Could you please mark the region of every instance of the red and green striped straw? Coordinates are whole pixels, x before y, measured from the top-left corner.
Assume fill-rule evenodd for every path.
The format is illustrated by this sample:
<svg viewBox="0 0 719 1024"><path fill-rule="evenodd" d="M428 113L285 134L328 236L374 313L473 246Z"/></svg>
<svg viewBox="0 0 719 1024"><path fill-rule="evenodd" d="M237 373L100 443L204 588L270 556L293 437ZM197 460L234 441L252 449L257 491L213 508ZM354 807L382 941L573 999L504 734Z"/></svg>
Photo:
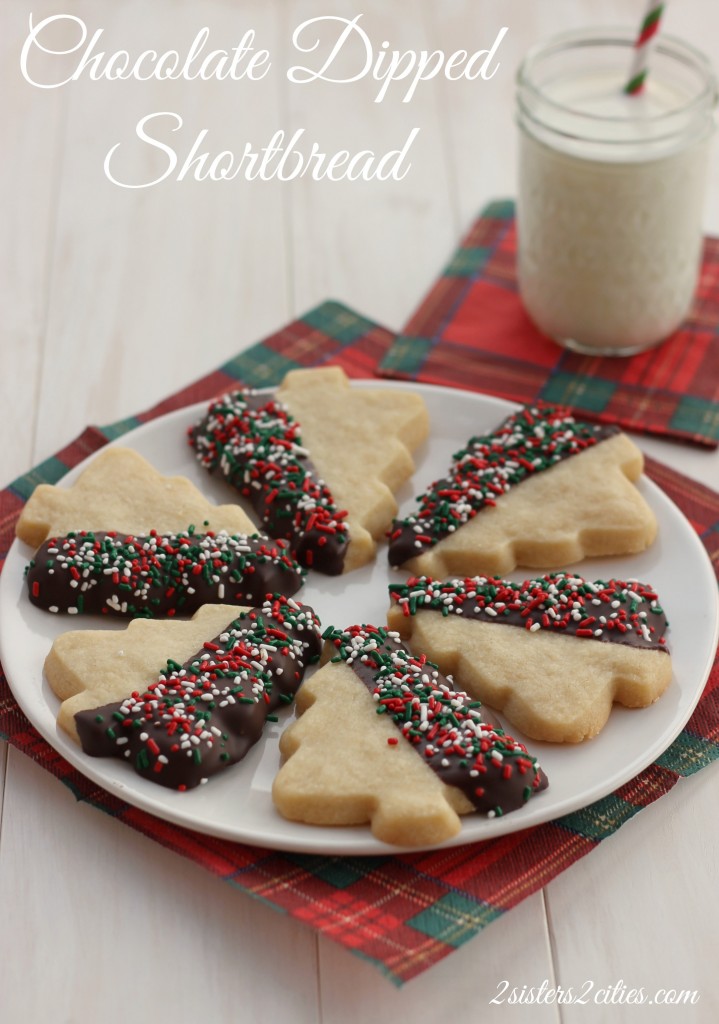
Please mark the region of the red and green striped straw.
<svg viewBox="0 0 719 1024"><path fill-rule="evenodd" d="M649 53L651 46L651 42L658 32L665 4L650 0L647 11L641 23L639 32L634 44L634 56L630 76L624 88L624 92L629 95L636 95L641 93L644 89L649 70Z"/></svg>

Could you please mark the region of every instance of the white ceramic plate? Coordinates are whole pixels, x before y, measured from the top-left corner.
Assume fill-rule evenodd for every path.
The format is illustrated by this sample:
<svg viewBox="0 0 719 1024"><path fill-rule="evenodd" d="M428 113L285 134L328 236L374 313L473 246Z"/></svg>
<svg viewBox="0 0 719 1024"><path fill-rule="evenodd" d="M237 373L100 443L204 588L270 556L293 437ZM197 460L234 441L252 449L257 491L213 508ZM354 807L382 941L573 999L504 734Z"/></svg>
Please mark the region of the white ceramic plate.
<svg viewBox="0 0 719 1024"><path fill-rule="evenodd" d="M490 820L474 814L464 818L461 833L446 845L474 842L539 824L590 804L632 778L666 749L687 721L700 696L716 650L718 610L717 587L707 554L684 515L652 482L642 478L640 488L659 519L659 538L647 553L628 559L595 559L570 568L589 578L637 578L656 587L669 618L674 677L665 695L650 708L632 711L615 707L606 728L593 740L574 747L531 742L510 728L539 757L550 781L549 788L515 813ZM56 634L72 628L124 628L124 623L53 616L32 606L27 598L22 575L32 550L15 541L0 579L0 648L3 663L19 705L46 740L83 773L120 798L161 818L204 833L271 848L326 854L384 854L397 850L377 841L366 827L325 828L286 822L274 809L269 791L279 763L278 738L293 712L282 713L245 760L189 793L177 793L144 780L119 761L87 757L56 725L58 702L43 676L43 662ZM473 434L490 430L515 408L508 403L472 393L434 387L372 381L355 383L359 387L403 387L423 393L432 420L431 440L418 455L415 479L399 496L403 510L411 507L411 496L444 473L452 455ZM406 577L389 569L384 545L374 565L342 577L325 577L312 573L299 596L316 609L324 626L385 622L388 582ZM184 473L216 502L232 500L230 488L201 470L185 440L186 429L202 415L204 403L160 418L124 436L118 443L141 453L165 474ZM69 473L62 483L72 483L85 464ZM521 579L532 574L515 571L512 578Z"/></svg>

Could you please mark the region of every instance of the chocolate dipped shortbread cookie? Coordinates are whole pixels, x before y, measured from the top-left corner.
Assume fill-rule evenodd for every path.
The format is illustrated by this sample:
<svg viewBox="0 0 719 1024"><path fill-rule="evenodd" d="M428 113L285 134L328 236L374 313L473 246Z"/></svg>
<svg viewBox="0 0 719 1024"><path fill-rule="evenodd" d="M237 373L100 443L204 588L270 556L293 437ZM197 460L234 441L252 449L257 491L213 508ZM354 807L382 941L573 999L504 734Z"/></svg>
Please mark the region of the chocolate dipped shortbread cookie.
<svg viewBox="0 0 719 1024"><path fill-rule="evenodd" d="M536 740L576 743L596 735L605 725L614 702L629 708L644 708L659 698L671 682L672 666L666 642L667 621L656 592L646 584L616 580L594 582L560 572L520 583L484 576L437 581L427 577L412 578L405 584L390 584L391 606L387 621L415 649L426 653L446 672L451 673L469 693L502 713L515 729Z"/></svg>
<svg viewBox="0 0 719 1024"><path fill-rule="evenodd" d="M236 391L214 400L202 421L190 431L190 441L203 467L224 477L251 504L268 534L289 540L293 556L304 566L332 575L352 570L374 559L377 539L385 535L397 508L394 493L414 471L411 454L428 435L428 416L421 396L403 390L351 388L344 372L336 367L291 371L275 392Z"/></svg>
<svg viewBox="0 0 719 1024"><path fill-rule="evenodd" d="M308 666L318 659L321 643L318 622L311 608L281 597L252 608L204 605L190 621L132 621L125 630L68 631L55 640L44 667L50 686L62 702L57 722L91 756L114 757L125 761L141 776L168 787L185 791L205 782L209 777L242 758L261 735L266 719L279 707L292 701Z"/></svg>
<svg viewBox="0 0 719 1024"><path fill-rule="evenodd" d="M157 617L190 614L204 603L256 604L273 592L291 596L303 585L304 570L290 557L288 544L259 535L249 517L235 505L213 506L185 477L164 477L133 450L113 448L101 453L69 488L41 484L31 496L18 522L17 534L23 541L40 545L26 573L30 602L53 613Z"/></svg>
<svg viewBox="0 0 719 1024"><path fill-rule="evenodd" d="M453 574L503 574L519 566L553 569L588 557L639 553L653 542L657 528L655 517L635 485L643 469L643 457L637 446L617 428L577 422L565 409L550 407L527 407L512 415L493 433L472 438L454 457L448 476L435 482L418 500L419 510L395 521L390 533L389 557L390 565L437 577Z"/></svg>
<svg viewBox="0 0 719 1024"><path fill-rule="evenodd" d="M286 759L275 780L272 797L281 814L292 820L334 826L370 823L374 835L384 842L405 846L431 845L446 840L460 831L460 815L478 812L491 817L516 810L548 784L545 775L523 745L485 721L477 702L461 692L422 655L410 653L393 631L366 625L324 632L329 660L301 689L297 702L298 720L282 733L280 748Z"/></svg>

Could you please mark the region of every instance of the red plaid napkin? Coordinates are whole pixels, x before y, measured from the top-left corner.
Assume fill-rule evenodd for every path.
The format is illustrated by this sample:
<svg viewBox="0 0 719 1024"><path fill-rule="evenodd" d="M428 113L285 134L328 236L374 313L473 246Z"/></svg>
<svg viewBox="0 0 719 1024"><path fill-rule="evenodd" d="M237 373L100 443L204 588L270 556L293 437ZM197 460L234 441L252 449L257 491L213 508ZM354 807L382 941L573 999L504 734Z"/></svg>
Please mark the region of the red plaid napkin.
<svg viewBox="0 0 719 1024"><path fill-rule="evenodd" d="M582 356L562 349L538 331L527 317L518 294L515 268L516 238L513 203L493 202L474 223L452 259L381 363L382 374L476 390L519 402L542 400L570 406L595 420L619 424L627 429L672 437L713 447L719 445L719 238L706 238L702 272L694 306L682 327L661 346L627 359Z"/></svg>
<svg viewBox="0 0 719 1024"><path fill-rule="evenodd" d="M576 813L538 827L486 842L437 852L354 858L288 854L213 838L164 822L113 797L74 769L41 738L17 706L4 676L0 671L0 734L62 781L80 799L112 815L157 842L196 862L235 888L289 914L371 962L399 985L424 971L589 852L637 812L670 790L681 776L690 775L719 756L719 666L717 662L696 712L679 738L658 761L617 792ZM4 562L22 505L38 482L54 482L89 454L141 422L232 387L241 381L255 385L277 383L289 368L331 362L343 366L351 377L369 376L393 341L392 334L334 302L324 304L215 372L140 416L104 429L88 428L77 440L0 493L0 565ZM719 495L653 462L648 472L685 512L719 566Z"/></svg>

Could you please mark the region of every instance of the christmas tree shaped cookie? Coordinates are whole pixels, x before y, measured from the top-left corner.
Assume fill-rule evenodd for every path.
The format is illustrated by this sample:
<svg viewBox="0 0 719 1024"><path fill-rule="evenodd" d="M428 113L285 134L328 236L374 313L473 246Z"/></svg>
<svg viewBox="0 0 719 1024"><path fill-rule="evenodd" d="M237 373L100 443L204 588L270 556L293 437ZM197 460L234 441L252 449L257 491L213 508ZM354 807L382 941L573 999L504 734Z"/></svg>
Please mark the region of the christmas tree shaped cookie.
<svg viewBox="0 0 719 1024"><path fill-rule="evenodd" d="M181 532L193 524L198 534L203 529L242 534L254 534L258 528L241 509L234 505L212 505L186 477L165 477L135 451L120 447L109 447L92 460L73 485L67 487L42 484L36 487L25 506L16 526L17 536L35 549L50 536L62 536L76 530L93 531L112 530L129 534L148 534L153 530L161 532Z"/></svg>
<svg viewBox="0 0 719 1024"><path fill-rule="evenodd" d="M419 499L419 511L395 521L390 534L389 563L415 573L439 577L454 574L504 574L519 566L553 569L588 557L637 553L653 543L657 530L655 517L635 485L643 467L643 455L628 437L615 428L576 422L566 410L549 406L542 408L527 407L510 417L493 433L472 438L454 457L448 476L435 482Z"/></svg>
<svg viewBox="0 0 719 1024"><path fill-rule="evenodd" d="M420 396L404 390L351 388L344 372L336 367L291 371L274 394L240 391L225 395L213 402L205 418L189 433L199 461L210 471L224 476L256 510L265 530L273 536L288 539L295 558L305 566L331 575L352 570L374 559L377 539L384 536L397 509L394 493L413 473L412 453L428 435L428 416Z"/></svg>
<svg viewBox="0 0 719 1024"><path fill-rule="evenodd" d="M262 601L267 593L293 594L302 586L304 571L289 555L288 544L261 536L245 513L235 505L214 506L184 477L165 477L133 450L111 447L95 458L71 487L40 485L32 494L18 522L17 533L24 542L40 546L27 571L27 583L31 603L54 613L160 617L191 613L206 603L252 604Z"/></svg>
<svg viewBox="0 0 719 1024"><path fill-rule="evenodd" d="M661 696L671 681L672 666L665 639L667 620L655 592L645 584L615 580L594 582L560 573L518 583L490 577L457 578L442 582L427 577L411 578L406 584L390 584L392 603L387 620L414 649L424 651L472 695L502 713L513 728L536 740L576 743L596 735L606 723L614 701L629 708L645 708Z"/></svg>
<svg viewBox="0 0 719 1024"><path fill-rule="evenodd" d="M206 605L189 621L133 621L122 631L93 630L64 633L56 639L44 665L48 682L61 702L58 723L89 755L115 757L128 762L140 775L162 785L184 790L205 782L213 774L241 759L258 739L269 713L292 700L308 665L318 658L320 647L318 623L311 608L285 598L275 598L254 609Z"/></svg>
<svg viewBox="0 0 719 1024"><path fill-rule="evenodd" d="M273 785L273 799L281 814L292 820L324 825L351 825L369 822L377 839L403 846L426 846L444 841L460 831L459 815L478 812L491 816L516 810L547 785L545 776L526 748L484 720L477 703L460 691L422 656L412 656L394 632L367 625L324 632L333 658L300 689L297 704L298 719L281 735L281 751L286 758Z"/></svg>

